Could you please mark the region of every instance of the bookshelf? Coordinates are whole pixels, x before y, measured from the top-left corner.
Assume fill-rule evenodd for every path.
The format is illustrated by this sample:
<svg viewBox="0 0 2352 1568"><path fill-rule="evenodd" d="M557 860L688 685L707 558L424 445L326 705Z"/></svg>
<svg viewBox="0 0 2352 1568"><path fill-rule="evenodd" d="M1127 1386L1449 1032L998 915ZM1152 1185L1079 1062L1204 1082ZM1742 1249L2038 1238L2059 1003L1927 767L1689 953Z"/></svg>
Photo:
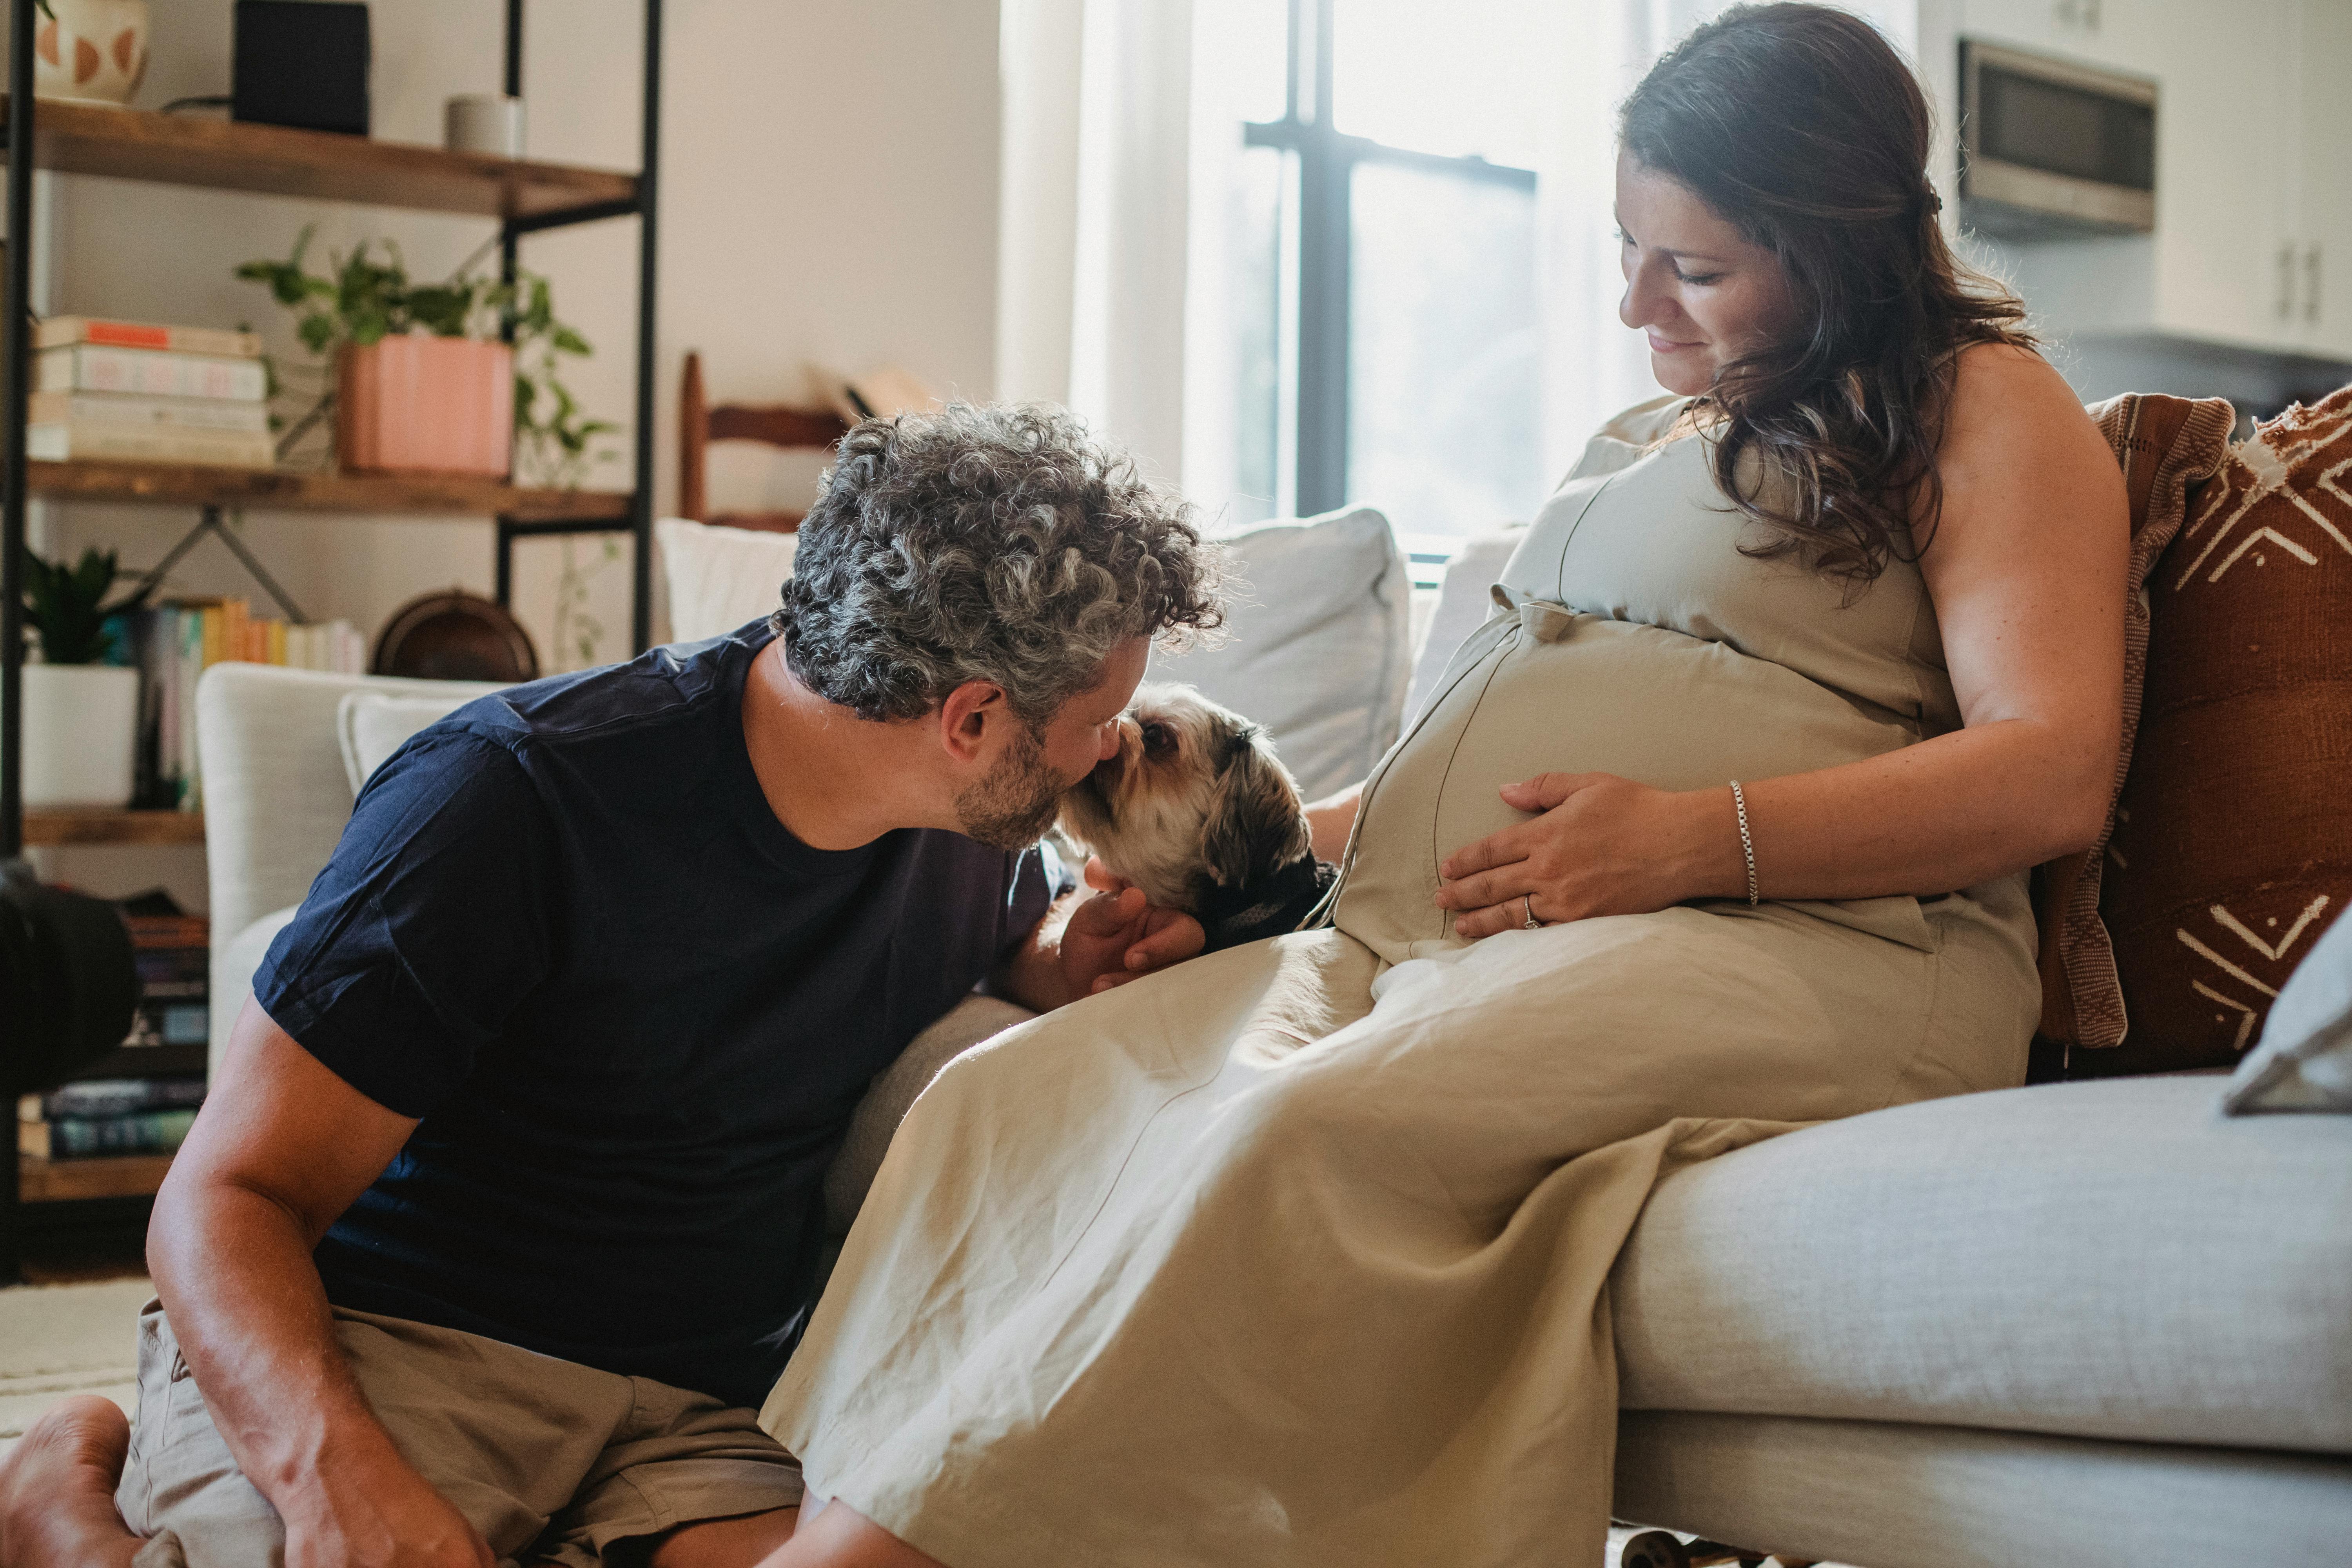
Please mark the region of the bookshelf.
<svg viewBox="0 0 2352 1568"><path fill-rule="evenodd" d="M634 497L626 492L519 489L499 481L458 476L341 474L215 468L194 465L83 460L26 463L26 492L44 499L138 502L195 507L245 506L321 512L412 513L501 517L521 521L626 522Z"/></svg>
<svg viewBox="0 0 2352 1568"><path fill-rule="evenodd" d="M24 842L28 846L143 845L152 846L203 845L205 837L205 818L198 813L167 810L82 809L26 812L24 818Z"/></svg>
<svg viewBox="0 0 2352 1568"><path fill-rule="evenodd" d="M39 0L7 0L10 51L0 110L5 172L5 273L0 273L0 321L26 322L30 300L33 170L479 217L496 223L504 276L513 279L522 237L555 227L632 216L638 220L633 438L635 488L627 493L549 491L457 478L291 473L110 462L27 463L25 449L28 332L10 332L0 353L0 860L17 857L25 845L202 843L202 817L165 812L24 812L22 795L22 563L28 498L199 508L215 527L222 509L243 506L328 514L421 514L495 521L498 598L509 598L512 543L519 538L574 532L628 532L633 538L631 647L642 652L650 638L655 321L663 0L643 0L640 168L636 174L474 154L302 130L35 100L31 73ZM19 1203L151 1194L169 1158L129 1156L89 1161L0 1163L0 1285L18 1278ZM506 0L505 92L521 93L524 0ZM135 315L133 300L106 305Z"/></svg>
<svg viewBox="0 0 2352 1568"><path fill-rule="evenodd" d="M19 1153L16 1166L18 1202L28 1204L147 1196L157 1192L173 1157L170 1154L133 1154L106 1155L56 1161Z"/></svg>
<svg viewBox="0 0 2352 1568"><path fill-rule="evenodd" d="M533 229L636 211L639 180L625 173L446 151L437 148L250 123L44 101L35 121L32 167L58 172L513 220Z"/></svg>

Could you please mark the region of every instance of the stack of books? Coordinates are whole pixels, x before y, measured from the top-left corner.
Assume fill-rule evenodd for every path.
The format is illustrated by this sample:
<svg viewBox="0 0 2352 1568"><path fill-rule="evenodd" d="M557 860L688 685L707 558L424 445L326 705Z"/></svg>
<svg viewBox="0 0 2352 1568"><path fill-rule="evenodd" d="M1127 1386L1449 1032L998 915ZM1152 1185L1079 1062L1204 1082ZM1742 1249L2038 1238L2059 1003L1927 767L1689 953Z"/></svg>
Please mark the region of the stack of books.
<svg viewBox="0 0 2352 1568"><path fill-rule="evenodd" d="M113 1154L175 1152L190 1130L205 1093L205 1078L188 1077L76 1080L46 1094L22 1096L18 1105L18 1152L37 1158L60 1160Z"/></svg>
<svg viewBox="0 0 2352 1568"><path fill-rule="evenodd" d="M207 1047L209 1038L209 926L206 918L184 914L167 894L157 890L124 903L124 917L131 940L142 994L131 1032L123 1043L125 1047Z"/></svg>
<svg viewBox="0 0 2352 1568"><path fill-rule="evenodd" d="M134 805L143 809L203 809L194 718L195 686L204 670L224 661L246 661L347 674L365 673L369 649L361 633L347 619L307 626L253 615L242 598L206 598L169 603L126 616L116 645L122 658L142 671L141 721Z"/></svg>
<svg viewBox="0 0 2352 1568"><path fill-rule="evenodd" d="M62 315L41 321L33 328L26 437L28 458L38 460L108 459L267 468L276 458L266 400L269 385L259 338L250 331L152 325Z"/></svg>
<svg viewBox="0 0 2352 1568"><path fill-rule="evenodd" d="M121 1045L89 1065L72 1080L45 1094L21 1096L18 1104L18 1151L24 1154L49 1160L174 1151L185 1136L205 1093L208 1034L208 921L187 914L165 892L154 891L126 900L121 904L131 935L142 992L131 1032Z"/></svg>

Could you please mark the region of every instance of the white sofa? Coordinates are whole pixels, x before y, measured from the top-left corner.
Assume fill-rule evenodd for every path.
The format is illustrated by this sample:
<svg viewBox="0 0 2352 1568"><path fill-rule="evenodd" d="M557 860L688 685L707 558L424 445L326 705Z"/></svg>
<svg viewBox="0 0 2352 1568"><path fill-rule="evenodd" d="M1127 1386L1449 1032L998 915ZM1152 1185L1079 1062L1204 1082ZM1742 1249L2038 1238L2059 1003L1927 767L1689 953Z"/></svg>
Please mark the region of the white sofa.
<svg viewBox="0 0 2352 1568"><path fill-rule="evenodd" d="M1885 1568L2352 1563L2352 1117L2220 1117L2216 1077L2042 1086L1884 1110L1760 1144L1673 1176L1655 1194L1612 1279L1622 1406L1615 1508L1621 1516L1791 1556ZM215 1040L222 1038L268 936L324 862L353 798L337 719L350 692L458 697L447 688L225 665L206 674L198 696L215 932ZM1402 713L1406 616L1402 563L1380 532L1351 521L1320 561L1299 531L1267 536L1255 562L1259 619L1245 616L1234 647L1177 667L1244 709L1296 706L1317 648L1388 706L1351 730L1359 746L1385 746ZM871 1091L827 1188L837 1224L845 1226L903 1110L947 1057L1025 1015L1005 1003L977 997L926 1035ZM1479 613L1478 564L1459 573L1428 640L1443 646ZM1341 744L1325 761L1340 774L1363 759ZM1316 607L1341 597L1359 612L1334 618Z"/></svg>

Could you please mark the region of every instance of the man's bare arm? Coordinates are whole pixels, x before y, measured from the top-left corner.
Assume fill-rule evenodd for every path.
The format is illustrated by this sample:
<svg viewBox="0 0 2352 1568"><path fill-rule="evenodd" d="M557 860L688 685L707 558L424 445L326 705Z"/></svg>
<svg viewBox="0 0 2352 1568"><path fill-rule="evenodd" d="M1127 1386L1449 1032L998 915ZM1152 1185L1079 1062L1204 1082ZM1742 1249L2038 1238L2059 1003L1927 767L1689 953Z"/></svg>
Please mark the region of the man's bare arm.
<svg viewBox="0 0 2352 1568"><path fill-rule="evenodd" d="M214 1420L242 1470L286 1521L288 1568L380 1564L384 1568L490 1568L493 1558L475 1530L399 1456L357 1386L335 1342L330 1308L310 1253L327 1229L395 1156L417 1123L366 1099L287 1035L248 997L209 1096L156 1201L147 1243L148 1263L175 1334Z"/></svg>

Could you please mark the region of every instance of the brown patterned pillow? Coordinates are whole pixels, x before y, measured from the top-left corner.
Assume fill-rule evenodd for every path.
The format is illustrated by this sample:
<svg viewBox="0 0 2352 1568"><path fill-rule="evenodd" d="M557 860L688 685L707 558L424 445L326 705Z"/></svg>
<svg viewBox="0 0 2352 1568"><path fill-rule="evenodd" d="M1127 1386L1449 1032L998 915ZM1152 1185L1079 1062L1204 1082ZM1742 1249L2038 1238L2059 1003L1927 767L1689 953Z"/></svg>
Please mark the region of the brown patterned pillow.
<svg viewBox="0 0 2352 1568"><path fill-rule="evenodd" d="M2101 910L2112 939L2132 1028L2117 1049L2074 1053L2069 1070L2078 1076L2232 1067L2258 1036L2272 998L2352 892L2352 386L2309 408L2293 407L2231 451L2219 475L2197 493L2189 520L2147 584L2153 605L2137 757L2120 797Z"/></svg>
<svg viewBox="0 0 2352 1568"><path fill-rule="evenodd" d="M2129 395L2090 406L2089 411L2114 451L2126 477L2132 537L2126 582L2125 683L2116 790L2122 792L2133 758L2149 646L2149 601L2145 586L2152 565L2183 526L2190 489L2214 473L2226 456L2235 412L2224 400ZM2100 919L2103 857L2116 823L2112 805L2106 827L2090 848L2037 868L2033 879L2043 998L2039 1037L2057 1050L2118 1046L2126 1034L2125 999L2108 932Z"/></svg>

